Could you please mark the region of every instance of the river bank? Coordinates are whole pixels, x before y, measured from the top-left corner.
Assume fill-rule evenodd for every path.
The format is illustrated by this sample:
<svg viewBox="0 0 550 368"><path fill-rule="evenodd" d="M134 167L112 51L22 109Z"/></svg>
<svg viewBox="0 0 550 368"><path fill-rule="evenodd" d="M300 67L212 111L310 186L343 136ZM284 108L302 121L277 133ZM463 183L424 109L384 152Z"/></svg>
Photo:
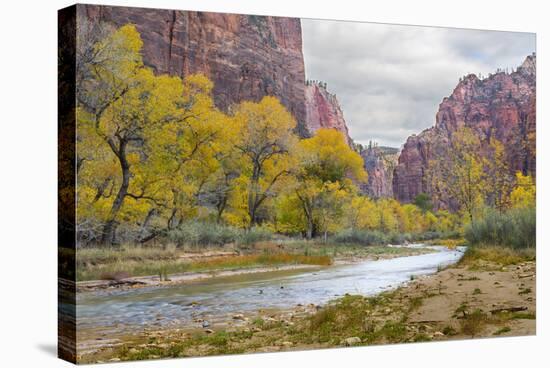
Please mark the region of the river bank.
<svg viewBox="0 0 550 368"><path fill-rule="evenodd" d="M135 249L115 251L95 250L87 250L78 256L83 269L81 273L91 280L77 281L77 291L80 293L104 290L124 290L148 287L165 287L219 277L292 270L303 270L334 265L351 264L368 260L377 260L424 254L435 251L431 248L399 246L361 246L347 245L338 247L317 243L292 243L282 246L266 242L258 244L244 254L236 250L211 250L199 252L181 252L174 249L159 253L159 251ZM131 276L131 273L146 273L145 275ZM103 278L95 280L93 276Z"/></svg>
<svg viewBox="0 0 550 368"><path fill-rule="evenodd" d="M89 354L82 356L82 362L143 359L290 350L298 350L344 346L431 341L499 336L531 335L535 333L536 299L536 263L532 257L516 257L498 258L476 255L474 259L467 257L458 264L441 270L433 275L416 277L398 289L370 297L355 295L346 295L325 305L299 305L283 310L268 310L247 314L235 314L229 324L208 326L208 328L150 328L108 348L104 346Z"/></svg>

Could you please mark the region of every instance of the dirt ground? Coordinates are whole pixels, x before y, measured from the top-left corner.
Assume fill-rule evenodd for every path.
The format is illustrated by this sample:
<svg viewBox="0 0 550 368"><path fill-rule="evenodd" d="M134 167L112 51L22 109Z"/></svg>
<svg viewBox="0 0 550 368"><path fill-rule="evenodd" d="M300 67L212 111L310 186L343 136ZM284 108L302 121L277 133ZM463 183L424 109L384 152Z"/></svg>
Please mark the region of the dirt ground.
<svg viewBox="0 0 550 368"><path fill-rule="evenodd" d="M467 266L450 268L431 276L412 281L408 286L399 290L396 297L409 298L417 296L425 296L421 306L410 314L408 323L414 325L425 325L429 331L428 335L437 340L442 340L450 338L467 338L464 334L458 333L452 336L437 334L446 327L452 327L456 331L460 331L460 326L464 316L476 310L486 313L489 320L481 326L473 337L492 336L496 333L501 336L532 335L536 333L536 321L534 317L536 310L536 285L535 262L525 262L517 265L512 265L492 270L470 270ZM489 318L498 315L508 313L510 318L493 319Z"/></svg>

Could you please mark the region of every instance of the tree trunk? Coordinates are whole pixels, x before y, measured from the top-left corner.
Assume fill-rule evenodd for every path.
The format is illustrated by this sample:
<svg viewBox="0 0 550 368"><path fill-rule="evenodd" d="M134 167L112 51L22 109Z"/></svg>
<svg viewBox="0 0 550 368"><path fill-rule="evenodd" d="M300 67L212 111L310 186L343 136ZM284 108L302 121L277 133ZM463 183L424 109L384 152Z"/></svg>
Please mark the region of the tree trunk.
<svg viewBox="0 0 550 368"><path fill-rule="evenodd" d="M217 210L217 214L216 223L219 224L221 223L223 213L226 207L227 203L227 196L223 196L225 197L218 203Z"/></svg>
<svg viewBox="0 0 550 368"><path fill-rule="evenodd" d="M149 210L144 220L140 229L139 236L139 241L144 243L144 239L149 238L145 236L147 228L150 222L156 213L156 209L152 208L154 209Z"/></svg>
<svg viewBox="0 0 550 368"><path fill-rule="evenodd" d="M309 240L311 240L313 236L314 226L314 224L310 216L306 216L307 218L307 231L306 238Z"/></svg>
<svg viewBox="0 0 550 368"><path fill-rule="evenodd" d="M122 182L116 197L112 205L109 217L104 226L101 243L105 245L112 245L115 240L116 229L117 225L116 218L123 204L125 198L128 192L130 177L130 166L126 157L126 140L121 140L118 152L115 152L120 162L122 173Z"/></svg>
<svg viewBox="0 0 550 368"><path fill-rule="evenodd" d="M253 226L257 224L257 212L259 192L259 180L261 173L261 165L255 161L253 168L253 172L250 181L250 186L248 196L248 212L250 219L249 225L249 229L253 227Z"/></svg>

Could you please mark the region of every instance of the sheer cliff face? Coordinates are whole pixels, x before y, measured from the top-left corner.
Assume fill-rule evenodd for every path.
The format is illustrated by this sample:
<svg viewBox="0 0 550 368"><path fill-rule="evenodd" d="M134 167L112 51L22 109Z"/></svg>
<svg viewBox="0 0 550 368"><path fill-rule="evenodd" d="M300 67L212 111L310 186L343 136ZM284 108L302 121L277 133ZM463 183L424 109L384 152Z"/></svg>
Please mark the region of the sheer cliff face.
<svg viewBox="0 0 550 368"><path fill-rule="evenodd" d="M436 144L450 138L457 129L465 126L471 128L486 142L494 136L504 144L508 163L512 171L521 171L525 174L535 175L536 166L535 157L536 113L536 55L530 55L516 71L510 74L499 72L481 80L474 75L469 75L462 79L451 95L443 99L436 117L436 125L417 135L410 136L402 149L393 179L393 189L395 198L404 202L411 202L419 193L428 192L425 176L429 161L438 155L434 151Z"/></svg>
<svg viewBox="0 0 550 368"><path fill-rule="evenodd" d="M362 190L368 195L374 198L385 198L393 196L392 182L394 169L397 163L398 155L398 149L387 147L369 147L361 151L361 155L364 161L364 167L368 174L368 183L362 186Z"/></svg>
<svg viewBox="0 0 550 368"><path fill-rule="evenodd" d="M310 134L314 134L319 128L331 128L340 131L345 137L348 144L352 145L352 140L349 135L348 129L344 118L343 113L336 96L328 92L325 85L320 82L308 81L305 90L306 125Z"/></svg>
<svg viewBox="0 0 550 368"><path fill-rule="evenodd" d="M156 9L117 7L89 5L78 5L79 15L94 21L103 21L119 26L129 23L135 24L144 42L143 52L144 62L158 73L167 73L180 76L196 73L205 73L214 83L214 97L217 106L227 112L233 104L246 100L258 101L265 95L277 96L298 121L298 132L303 135L307 134L304 90L305 86L305 78L302 45L301 24L298 18L271 17Z"/></svg>

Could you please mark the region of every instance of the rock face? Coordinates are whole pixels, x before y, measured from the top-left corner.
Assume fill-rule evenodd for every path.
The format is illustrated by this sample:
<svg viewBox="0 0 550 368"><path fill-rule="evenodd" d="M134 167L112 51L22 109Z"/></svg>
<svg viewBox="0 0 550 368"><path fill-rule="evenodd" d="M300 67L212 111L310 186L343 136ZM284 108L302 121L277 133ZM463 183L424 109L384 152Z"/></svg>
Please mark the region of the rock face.
<svg viewBox="0 0 550 368"><path fill-rule="evenodd" d="M368 182L360 187L363 192L371 197L376 198L393 197L393 189L392 184L394 168L396 167L399 153L398 149L389 147L381 147L370 144L367 148L363 149L360 153L364 161L364 167L368 174Z"/></svg>
<svg viewBox="0 0 550 368"><path fill-rule="evenodd" d="M297 119L299 135L307 136L305 101L305 76L302 50L301 19L295 18L272 17L188 11L87 5L78 5L79 16L95 21L103 21L119 26L129 23L134 23L144 41L143 52L144 62L158 73L168 73L182 77L189 74L202 73L208 76L214 83L214 96L217 107L228 112L232 105L244 100L259 101L264 95L272 95L277 97Z"/></svg>
<svg viewBox="0 0 550 368"><path fill-rule="evenodd" d="M352 140L349 135L348 129L344 118L342 110L335 95L328 92L324 83L316 81L307 81L305 91L306 125L310 134L312 134L320 128L330 128L335 129L343 133L346 138L348 145L352 146Z"/></svg>
<svg viewBox="0 0 550 368"><path fill-rule="evenodd" d="M429 193L426 183L426 173L428 162L438 155L434 150L438 143L450 138L457 129L465 126L472 129L486 142L495 137L504 144L506 157L511 171L520 171L526 174L536 175L535 146L536 122L536 56L534 54L527 57L521 66L511 73L500 71L481 80L476 75L468 75L462 79L449 97L444 98L437 113L435 126L408 138L400 154L397 166L394 171L393 182L394 197L403 202L411 202L419 194L423 192Z"/></svg>

